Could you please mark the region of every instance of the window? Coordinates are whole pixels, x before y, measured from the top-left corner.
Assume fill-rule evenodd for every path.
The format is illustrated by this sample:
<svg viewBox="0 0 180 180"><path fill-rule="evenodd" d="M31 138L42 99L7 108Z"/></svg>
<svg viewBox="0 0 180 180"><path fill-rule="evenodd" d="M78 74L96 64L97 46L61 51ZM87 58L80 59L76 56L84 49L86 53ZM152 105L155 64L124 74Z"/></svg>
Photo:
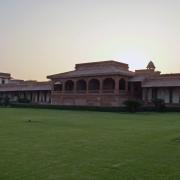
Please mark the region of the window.
<svg viewBox="0 0 180 180"><path fill-rule="evenodd" d="M62 91L62 83L60 82L56 82L54 85L54 91Z"/></svg>
<svg viewBox="0 0 180 180"><path fill-rule="evenodd" d="M114 90L115 88L115 81L111 78L106 78L103 82L103 90Z"/></svg>
<svg viewBox="0 0 180 180"><path fill-rule="evenodd" d="M119 90L126 90L126 81L124 79L120 79L119 84Z"/></svg>
<svg viewBox="0 0 180 180"><path fill-rule="evenodd" d="M89 90L99 90L100 88L100 84L99 80L95 79L91 79L89 82L88 87Z"/></svg>
<svg viewBox="0 0 180 180"><path fill-rule="evenodd" d="M87 89L87 85L85 80L80 80L78 81L77 82L77 91L86 91Z"/></svg>
<svg viewBox="0 0 180 180"><path fill-rule="evenodd" d="M68 91L73 91L74 89L74 82L72 80L68 80L67 82L66 80L65 86L65 90Z"/></svg>

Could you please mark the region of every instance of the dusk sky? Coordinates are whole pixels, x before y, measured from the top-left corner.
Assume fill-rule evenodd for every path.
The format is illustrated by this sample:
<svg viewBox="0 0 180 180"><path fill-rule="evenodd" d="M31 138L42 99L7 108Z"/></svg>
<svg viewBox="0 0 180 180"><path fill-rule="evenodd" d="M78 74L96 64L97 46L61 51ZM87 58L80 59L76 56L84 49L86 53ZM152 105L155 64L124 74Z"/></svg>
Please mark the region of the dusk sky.
<svg viewBox="0 0 180 180"><path fill-rule="evenodd" d="M156 67L164 73L171 73L180 72L180 0L0 0L0 72L4 72L11 73L13 77L21 79L30 79L45 80L47 75L68 71L73 69L76 63L80 63L93 61L116 60L130 64L130 70L145 68L150 59L155 63Z"/></svg>

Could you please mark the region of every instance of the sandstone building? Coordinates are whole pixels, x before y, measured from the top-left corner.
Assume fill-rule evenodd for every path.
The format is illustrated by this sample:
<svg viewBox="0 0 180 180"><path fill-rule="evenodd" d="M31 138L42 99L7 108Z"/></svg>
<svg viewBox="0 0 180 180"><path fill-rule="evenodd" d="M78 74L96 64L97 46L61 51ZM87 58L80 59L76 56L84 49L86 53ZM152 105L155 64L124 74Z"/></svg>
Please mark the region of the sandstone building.
<svg viewBox="0 0 180 180"><path fill-rule="evenodd" d="M31 103L38 104L50 104L51 102L51 87L52 87L50 82L45 82L29 81L17 80L12 78L10 74L8 74L1 76L1 74L6 74L4 73L0 73L1 82L3 82L4 83L0 83L0 100L2 100L7 97L8 97L11 102L17 102L20 100L26 100Z"/></svg>
<svg viewBox="0 0 180 180"><path fill-rule="evenodd" d="M165 103L180 105L180 74L163 74L159 71L156 71L153 62L149 63L146 69L141 69L134 72L130 71L128 64L123 63L110 60L112 61L105 61L88 63L76 64L75 70L63 73L47 76L50 81L45 82L27 81L13 80L9 74L0 73L0 97L4 97L7 96L15 101L20 97L29 99L30 103L59 105L88 106L121 106L124 101L130 99L136 99L144 101L147 104L151 104L153 99L158 99L156 98L164 99Z"/></svg>

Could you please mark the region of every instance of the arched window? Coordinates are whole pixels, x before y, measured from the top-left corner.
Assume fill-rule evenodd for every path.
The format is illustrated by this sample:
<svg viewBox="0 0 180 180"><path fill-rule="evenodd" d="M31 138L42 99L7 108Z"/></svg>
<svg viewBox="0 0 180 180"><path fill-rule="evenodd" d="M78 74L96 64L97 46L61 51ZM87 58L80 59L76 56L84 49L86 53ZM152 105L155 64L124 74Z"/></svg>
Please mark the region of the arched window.
<svg viewBox="0 0 180 180"><path fill-rule="evenodd" d="M88 86L88 90L93 90L91 91L95 90L99 90L100 88L100 83L98 79L91 79L89 82Z"/></svg>
<svg viewBox="0 0 180 180"><path fill-rule="evenodd" d="M61 82L55 82L54 85L54 91L62 91L62 88L63 86Z"/></svg>
<svg viewBox="0 0 180 180"><path fill-rule="evenodd" d="M103 90L114 90L115 88L115 81L111 78L106 78L103 82Z"/></svg>
<svg viewBox="0 0 180 180"><path fill-rule="evenodd" d="M85 80L78 80L77 83L77 91L86 91L87 89L87 85Z"/></svg>
<svg viewBox="0 0 180 180"><path fill-rule="evenodd" d="M125 79L120 79L119 82L119 90L126 90L126 83Z"/></svg>
<svg viewBox="0 0 180 180"><path fill-rule="evenodd" d="M73 91L74 89L74 82L71 80L69 80L65 82L65 90L68 91Z"/></svg>

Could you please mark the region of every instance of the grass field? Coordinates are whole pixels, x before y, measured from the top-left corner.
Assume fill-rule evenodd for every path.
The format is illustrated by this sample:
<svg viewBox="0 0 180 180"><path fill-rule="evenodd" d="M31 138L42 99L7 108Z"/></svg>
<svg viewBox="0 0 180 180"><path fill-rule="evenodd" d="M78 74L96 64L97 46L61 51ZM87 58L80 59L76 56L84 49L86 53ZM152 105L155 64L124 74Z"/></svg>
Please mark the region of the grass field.
<svg viewBox="0 0 180 180"><path fill-rule="evenodd" d="M69 111L53 110L31 109L20 109L0 108L0 180L93 180L180 180L180 113L139 113L135 114L115 113Z"/></svg>

